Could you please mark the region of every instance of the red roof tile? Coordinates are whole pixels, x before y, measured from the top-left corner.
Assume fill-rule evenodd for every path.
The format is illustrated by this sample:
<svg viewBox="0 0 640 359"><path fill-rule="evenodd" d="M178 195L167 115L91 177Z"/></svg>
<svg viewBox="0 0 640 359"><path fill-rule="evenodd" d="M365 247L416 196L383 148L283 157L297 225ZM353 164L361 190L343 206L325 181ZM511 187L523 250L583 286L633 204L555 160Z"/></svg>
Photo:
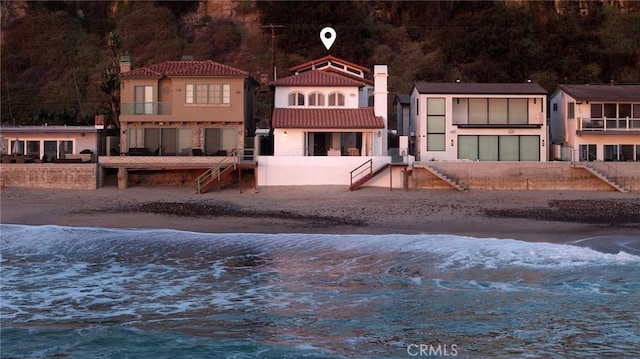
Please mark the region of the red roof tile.
<svg viewBox="0 0 640 359"><path fill-rule="evenodd" d="M133 69L122 74L123 77L152 77L175 76L248 76L248 72L209 60L204 61L168 61L144 67Z"/></svg>
<svg viewBox="0 0 640 359"><path fill-rule="evenodd" d="M362 108L341 109L333 108L277 108L273 109L272 128L297 128L320 129L377 129L384 128L384 123L382 117L376 116L372 107Z"/></svg>
<svg viewBox="0 0 640 359"><path fill-rule="evenodd" d="M302 73L284 78L271 82L271 85L280 86L353 86L362 87L366 85L366 82L354 79L336 73L316 70L302 72Z"/></svg>

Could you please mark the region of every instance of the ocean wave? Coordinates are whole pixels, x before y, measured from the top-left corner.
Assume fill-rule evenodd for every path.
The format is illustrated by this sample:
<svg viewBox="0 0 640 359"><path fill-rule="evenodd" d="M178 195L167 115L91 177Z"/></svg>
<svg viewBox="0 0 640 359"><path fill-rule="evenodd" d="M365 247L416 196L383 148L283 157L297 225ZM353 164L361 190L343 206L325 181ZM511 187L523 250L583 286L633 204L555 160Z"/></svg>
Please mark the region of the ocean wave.
<svg viewBox="0 0 640 359"><path fill-rule="evenodd" d="M120 256L174 260L198 259L215 261L221 258L255 256L255 260L286 252L296 257L317 255L326 251L336 251L383 255L401 253L404 259L413 257L414 261L427 260L437 268L442 269L503 268L508 267L537 267L541 268L608 265L640 263L640 257L624 251L634 239L608 240L609 246L620 244L620 251L609 253L578 245L523 241L508 239L477 238L449 235L345 235L311 234L200 233L167 229L121 229L46 225L42 226L8 225L4 224L0 226L3 261L9 256L52 256L56 255L99 257Z"/></svg>

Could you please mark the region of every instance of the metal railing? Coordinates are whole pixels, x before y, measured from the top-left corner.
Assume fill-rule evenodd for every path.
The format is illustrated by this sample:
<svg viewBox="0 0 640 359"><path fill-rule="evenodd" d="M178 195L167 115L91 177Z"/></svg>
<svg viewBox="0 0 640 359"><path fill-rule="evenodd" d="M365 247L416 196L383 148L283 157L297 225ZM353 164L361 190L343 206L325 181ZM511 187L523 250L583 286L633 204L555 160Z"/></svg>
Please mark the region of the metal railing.
<svg viewBox="0 0 640 359"><path fill-rule="evenodd" d="M584 131L605 131L609 130L622 131L640 131L640 118L609 118L605 117L603 118L584 118L580 119L580 125L579 130Z"/></svg>
<svg viewBox="0 0 640 359"><path fill-rule="evenodd" d="M172 108L171 103L151 102L143 102L141 103L122 103L120 110L122 115L172 115Z"/></svg>
<svg viewBox="0 0 640 359"><path fill-rule="evenodd" d="M360 165L350 172L350 188L353 187L354 182L356 182L361 179L373 173L373 164L372 159L369 159L369 160Z"/></svg>
<svg viewBox="0 0 640 359"><path fill-rule="evenodd" d="M201 175L196 178L197 193L202 193L201 191L204 186L212 181L216 180L220 181L224 171L233 166L234 170L238 161L238 150L233 150L230 154L216 162L215 166L210 168Z"/></svg>
<svg viewBox="0 0 640 359"><path fill-rule="evenodd" d="M594 161L585 161L584 166L588 167L603 175L611 181L617 184L627 191L631 191L631 186L626 176L623 172L611 165L606 162L599 160Z"/></svg>
<svg viewBox="0 0 640 359"><path fill-rule="evenodd" d="M255 162L256 158L255 157L255 150L253 149L248 148L246 149L241 149L233 150L232 154L233 153L235 153L237 163L238 162Z"/></svg>

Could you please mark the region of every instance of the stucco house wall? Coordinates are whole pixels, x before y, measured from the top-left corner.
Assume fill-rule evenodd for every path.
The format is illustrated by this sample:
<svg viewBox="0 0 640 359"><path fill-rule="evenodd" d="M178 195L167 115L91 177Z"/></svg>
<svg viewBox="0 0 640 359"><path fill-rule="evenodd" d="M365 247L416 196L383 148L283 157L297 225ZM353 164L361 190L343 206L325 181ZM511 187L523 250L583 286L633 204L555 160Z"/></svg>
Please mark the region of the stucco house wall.
<svg viewBox="0 0 640 359"><path fill-rule="evenodd" d="M540 87L534 84L516 84L520 88L532 85L532 93L509 93L509 89L513 84L444 84L442 93L433 92L423 93L419 88L420 84L415 84L411 93L411 116L413 120L412 130L415 136L413 145L417 160L424 161L447 161L461 159L459 142L461 136L534 136L538 138L537 143L538 161L545 162L548 158L548 138L546 118L546 95ZM488 125L484 126L470 125L466 122L472 114L465 106L468 99L527 99L527 124L523 126L513 125ZM444 99L444 130L439 133L444 134L444 150L428 150L428 139L427 118L432 115L427 104L429 99ZM484 86L492 91L484 93L480 91L447 93L446 89L455 88L455 85L460 85L462 89L468 88L472 90L476 87ZM439 84L427 84L431 87L437 88ZM496 92L496 90L504 86L506 90Z"/></svg>

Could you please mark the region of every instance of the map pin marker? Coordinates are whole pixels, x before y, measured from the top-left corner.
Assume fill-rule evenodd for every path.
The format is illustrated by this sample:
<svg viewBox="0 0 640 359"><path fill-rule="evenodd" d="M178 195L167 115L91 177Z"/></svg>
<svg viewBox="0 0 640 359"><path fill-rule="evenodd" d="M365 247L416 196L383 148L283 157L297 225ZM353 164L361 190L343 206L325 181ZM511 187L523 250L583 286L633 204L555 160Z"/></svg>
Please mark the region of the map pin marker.
<svg viewBox="0 0 640 359"><path fill-rule="evenodd" d="M329 50L335 41L337 36L336 32L333 28L329 27L326 27L321 30L320 35L321 40L327 50Z"/></svg>

